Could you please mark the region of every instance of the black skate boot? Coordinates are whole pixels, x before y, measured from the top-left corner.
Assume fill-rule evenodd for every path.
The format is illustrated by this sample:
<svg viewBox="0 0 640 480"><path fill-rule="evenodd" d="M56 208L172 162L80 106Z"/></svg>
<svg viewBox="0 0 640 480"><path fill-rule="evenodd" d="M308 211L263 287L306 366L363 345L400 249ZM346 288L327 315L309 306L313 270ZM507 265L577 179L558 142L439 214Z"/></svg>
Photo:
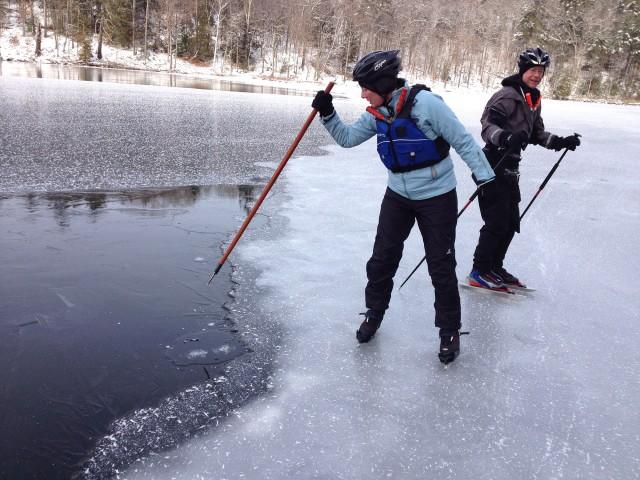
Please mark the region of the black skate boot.
<svg viewBox="0 0 640 480"><path fill-rule="evenodd" d="M460 335L468 334L470 332L463 332L455 331L452 333L448 333L441 331L440 336L441 341L440 346L439 358L442 363L446 365L454 361L460 353Z"/></svg>
<svg viewBox="0 0 640 480"><path fill-rule="evenodd" d="M383 318L383 314L373 310L369 309L366 313L361 313L365 318L356 333L356 337L359 343L364 343L368 342L373 338L381 323Z"/></svg>
<svg viewBox="0 0 640 480"><path fill-rule="evenodd" d="M516 277L507 271L502 267L494 268L491 273L498 276L502 279L505 286L515 288L526 288L526 285L522 282Z"/></svg>

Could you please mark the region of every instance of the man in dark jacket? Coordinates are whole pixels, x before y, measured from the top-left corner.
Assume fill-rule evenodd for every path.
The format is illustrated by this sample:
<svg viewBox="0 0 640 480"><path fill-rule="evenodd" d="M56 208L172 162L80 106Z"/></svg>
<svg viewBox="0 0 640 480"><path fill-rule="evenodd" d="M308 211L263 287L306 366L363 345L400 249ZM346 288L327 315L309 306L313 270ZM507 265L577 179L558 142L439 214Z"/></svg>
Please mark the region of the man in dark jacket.
<svg viewBox="0 0 640 480"><path fill-rule="evenodd" d="M528 48L520 54L518 60L518 73L502 80L503 88L496 92L487 103L481 119L482 137L486 144L483 149L496 175L496 180L483 187L478 198L481 213L484 224L480 231L479 241L474 254L473 268L468 278L469 285L485 288L503 290L509 287L524 287L523 283L504 268L503 262L514 233L519 231L519 203L521 199L518 183L520 155L529 143L557 151L567 148L574 151L581 143L577 134L566 137L556 136L546 131L541 115L541 94L537 88L550 64L550 55L541 48Z"/></svg>

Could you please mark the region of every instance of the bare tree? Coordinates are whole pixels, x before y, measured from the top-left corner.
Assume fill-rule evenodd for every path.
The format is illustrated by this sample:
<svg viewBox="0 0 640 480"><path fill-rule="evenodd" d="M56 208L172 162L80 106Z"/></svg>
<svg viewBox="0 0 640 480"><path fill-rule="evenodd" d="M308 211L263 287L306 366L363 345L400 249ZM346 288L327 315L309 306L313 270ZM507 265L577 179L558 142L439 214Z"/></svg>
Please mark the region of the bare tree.
<svg viewBox="0 0 640 480"><path fill-rule="evenodd" d="M146 0L145 11L145 16L144 37L144 58L146 63L147 58L148 58L147 54L148 38L148 30L149 8L149 0Z"/></svg>
<svg viewBox="0 0 640 480"><path fill-rule="evenodd" d="M217 64L220 39L220 32L222 23L224 19L224 11L230 3L225 0L216 0L215 3L216 8L211 10L212 20L215 26L213 38L214 47L213 58L213 65Z"/></svg>
<svg viewBox="0 0 640 480"><path fill-rule="evenodd" d="M136 0L132 0L132 25L131 29L132 33L132 42L133 54L135 57L136 53L136 43L135 39L136 23Z"/></svg>

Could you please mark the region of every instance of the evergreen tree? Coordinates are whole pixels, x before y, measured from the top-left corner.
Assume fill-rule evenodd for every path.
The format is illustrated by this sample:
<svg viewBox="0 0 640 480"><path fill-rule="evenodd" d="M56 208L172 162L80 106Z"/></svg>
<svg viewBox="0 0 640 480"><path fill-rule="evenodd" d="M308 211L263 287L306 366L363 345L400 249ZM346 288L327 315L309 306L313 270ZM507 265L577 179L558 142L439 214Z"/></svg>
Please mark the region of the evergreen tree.
<svg viewBox="0 0 640 480"><path fill-rule="evenodd" d="M237 27L236 31L235 48L235 64L241 68L248 70L251 64L251 53L252 49L254 28L253 24L255 8L254 0L241 0L239 9L236 15L236 22Z"/></svg>
<svg viewBox="0 0 640 480"><path fill-rule="evenodd" d="M106 41L118 46L127 47L131 47L131 4L130 0L105 0L102 2L103 10L103 30Z"/></svg>
<svg viewBox="0 0 640 480"><path fill-rule="evenodd" d="M82 40L81 39L80 46L79 58L82 62L86 63L90 62L92 58L92 50L90 37L86 34Z"/></svg>
<svg viewBox="0 0 640 480"><path fill-rule="evenodd" d="M194 27L184 31L185 36L186 50L190 56L196 57L200 60L207 60L211 58L213 54L211 42L212 36L212 31L210 21L211 15L206 1L196 0L196 11L193 18Z"/></svg>
<svg viewBox="0 0 640 480"><path fill-rule="evenodd" d="M541 45L546 43L546 28L543 19L544 5L541 0L537 0L527 9L516 27L515 37L519 42L520 46L524 48L534 45Z"/></svg>

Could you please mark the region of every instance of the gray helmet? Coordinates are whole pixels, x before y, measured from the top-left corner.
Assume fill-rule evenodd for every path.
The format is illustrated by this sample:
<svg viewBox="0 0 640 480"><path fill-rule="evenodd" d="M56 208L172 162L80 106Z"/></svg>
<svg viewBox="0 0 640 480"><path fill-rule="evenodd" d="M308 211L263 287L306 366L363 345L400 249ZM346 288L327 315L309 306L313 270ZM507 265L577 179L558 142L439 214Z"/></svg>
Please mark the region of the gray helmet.
<svg viewBox="0 0 640 480"><path fill-rule="evenodd" d="M528 48L521 53L518 58L518 66L520 74L522 74L527 70L533 67L540 66L544 68L548 68L551 62L550 55L542 48L537 47L535 48Z"/></svg>
<svg viewBox="0 0 640 480"><path fill-rule="evenodd" d="M394 89L396 83L395 80L400 70L400 65L399 50L390 50L388 51L375 51L366 55L359 60L354 67L353 72L353 80L359 82L360 85L382 94L385 94Z"/></svg>

